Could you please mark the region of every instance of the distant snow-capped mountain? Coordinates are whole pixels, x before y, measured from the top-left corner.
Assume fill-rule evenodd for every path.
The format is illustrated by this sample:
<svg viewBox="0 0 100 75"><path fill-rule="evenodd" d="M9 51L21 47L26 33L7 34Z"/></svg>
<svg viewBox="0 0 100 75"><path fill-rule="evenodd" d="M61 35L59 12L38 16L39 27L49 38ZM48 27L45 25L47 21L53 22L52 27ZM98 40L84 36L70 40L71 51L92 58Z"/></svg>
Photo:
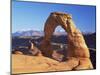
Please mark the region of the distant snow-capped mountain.
<svg viewBox="0 0 100 75"><path fill-rule="evenodd" d="M41 31L27 30L29 31L19 31L11 34L14 36L43 36L45 34Z"/></svg>
<svg viewBox="0 0 100 75"><path fill-rule="evenodd" d="M42 31L30 30L26 30L28 31L20 31L13 33L12 32L12 36L44 36L44 32ZM52 34L56 36L67 35L67 33L65 32L57 31ZM93 33L82 32L83 35L88 35Z"/></svg>
<svg viewBox="0 0 100 75"><path fill-rule="evenodd" d="M30 30L26 31L20 31L13 33L12 32L12 36L43 36L45 34L43 33L45 32L41 31ZM65 35L66 35L66 32L54 32L53 36L54 35L58 36Z"/></svg>

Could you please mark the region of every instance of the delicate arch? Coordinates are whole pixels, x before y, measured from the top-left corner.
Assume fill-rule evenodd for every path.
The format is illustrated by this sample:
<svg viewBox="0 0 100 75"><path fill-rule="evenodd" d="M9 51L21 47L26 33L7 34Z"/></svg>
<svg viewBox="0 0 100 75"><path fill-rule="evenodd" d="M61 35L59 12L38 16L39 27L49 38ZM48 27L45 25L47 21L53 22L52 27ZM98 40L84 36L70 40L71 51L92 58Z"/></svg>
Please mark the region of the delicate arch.
<svg viewBox="0 0 100 75"><path fill-rule="evenodd" d="M89 50L85 42L83 35L81 33L76 27L73 21L71 16L68 14L56 12L52 12L54 13L51 13L47 20L45 24L44 31L44 36L40 46L42 52L44 56L52 57L53 51L52 46L51 48L51 43L50 43L52 35L55 30L55 28L59 25L67 32L68 36L67 35L68 41L67 57L66 58L68 59L66 63L67 67L70 63L72 67L79 70L80 69L92 69L93 67L90 60L90 55ZM77 61L77 63L76 64L73 62Z"/></svg>
<svg viewBox="0 0 100 75"><path fill-rule="evenodd" d="M52 49L50 41L51 41L51 36L52 38L53 33L58 25L62 27L66 32L67 30L66 25L67 27L66 22L66 20L68 16L67 15L69 14L64 15L66 14L58 12L54 12L52 13L51 13L46 22L44 28L44 35L43 39L41 43L41 47L42 53L46 56L47 56L51 57L53 52L53 49ZM65 17L64 18L64 16L65 16Z"/></svg>

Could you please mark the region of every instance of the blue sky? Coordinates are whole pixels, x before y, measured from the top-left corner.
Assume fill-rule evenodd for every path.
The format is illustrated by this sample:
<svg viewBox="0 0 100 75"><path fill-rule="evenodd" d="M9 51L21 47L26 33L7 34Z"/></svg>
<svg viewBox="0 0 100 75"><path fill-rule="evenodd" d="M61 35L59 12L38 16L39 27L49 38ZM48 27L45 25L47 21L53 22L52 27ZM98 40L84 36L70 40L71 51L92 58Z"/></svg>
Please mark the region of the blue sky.
<svg viewBox="0 0 100 75"><path fill-rule="evenodd" d="M34 30L43 31L45 22L50 13L53 12L58 11L72 14L73 19L77 27L78 28L83 32L95 32L95 26L96 28L95 21L96 23L95 18L96 10L95 6L87 6L79 5L63 4L59 4L43 3L31 2L27 2L13 1L12 4L12 32L27 30ZM60 27L57 27L56 31L62 31L64 30Z"/></svg>

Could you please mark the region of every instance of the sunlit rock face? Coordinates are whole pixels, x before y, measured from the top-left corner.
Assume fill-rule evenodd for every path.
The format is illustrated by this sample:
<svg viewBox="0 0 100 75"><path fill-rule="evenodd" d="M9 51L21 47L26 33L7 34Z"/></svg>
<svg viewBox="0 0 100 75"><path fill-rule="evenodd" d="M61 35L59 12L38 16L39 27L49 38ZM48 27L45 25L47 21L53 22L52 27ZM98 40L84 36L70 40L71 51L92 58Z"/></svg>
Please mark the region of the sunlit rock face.
<svg viewBox="0 0 100 75"><path fill-rule="evenodd" d="M72 19L72 16L71 15L60 12L52 12L48 18L45 24L44 29L44 37L41 43L40 48L44 56L51 57L57 60L59 60L59 56L62 57L58 54L56 52L55 54L51 45L51 40L50 40L54 31L55 31L55 29L59 24L67 33L68 37L65 37L68 39L68 43L66 44L68 44L68 48L66 54L67 54L66 58L66 62L69 62L73 64L75 58L76 59L77 59L78 64L76 66L78 67L72 66L74 70L83 69L92 69L93 67L90 60L90 55L89 50L85 42L84 38L82 34L76 27ZM65 64L68 65L70 64Z"/></svg>

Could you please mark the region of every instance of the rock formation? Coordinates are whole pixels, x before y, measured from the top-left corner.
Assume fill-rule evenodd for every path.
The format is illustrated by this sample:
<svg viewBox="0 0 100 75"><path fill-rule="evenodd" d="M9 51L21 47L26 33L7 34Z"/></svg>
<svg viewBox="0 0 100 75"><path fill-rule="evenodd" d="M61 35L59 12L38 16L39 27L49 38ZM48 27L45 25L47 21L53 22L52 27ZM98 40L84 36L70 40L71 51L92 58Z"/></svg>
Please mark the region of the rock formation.
<svg viewBox="0 0 100 75"><path fill-rule="evenodd" d="M13 51L13 54L18 54L22 55L24 54L20 51Z"/></svg>
<svg viewBox="0 0 100 75"><path fill-rule="evenodd" d="M75 68L76 70L79 69L77 70L82 69L92 69L93 68L92 64L90 60L90 55L89 50L86 44L83 36L81 32L76 28L74 23L72 19L68 19L67 22L67 28L68 38L67 36L68 40L68 44L67 57L74 57L78 59L79 59L79 65Z"/></svg>
<svg viewBox="0 0 100 75"><path fill-rule="evenodd" d="M65 30L66 26L66 22L68 17L69 18L71 17L67 14L58 12L54 12L52 13L51 13L47 20L45 24L44 31L44 37L42 41L40 46L42 51L43 55L50 57L52 57L53 51L52 46L51 48L51 43L50 43L52 35L55 29L58 25L62 26Z"/></svg>
<svg viewBox="0 0 100 75"><path fill-rule="evenodd" d="M28 48L23 48L25 47L21 48L18 47L16 48L12 51L12 54L20 54L27 55L38 56L42 56L42 54L40 50L36 47L35 43L30 40L29 39L29 44L30 44Z"/></svg>
<svg viewBox="0 0 100 75"><path fill-rule="evenodd" d="M45 24L44 32L45 34L43 39L40 45L41 52L37 47L36 47L34 42L30 41L30 45L29 49L26 50L24 49L20 52L19 53L20 49L16 49L16 50L12 56L12 74L27 73L45 72L57 71L72 70L78 70L89 69L93 69L92 63L91 63L89 50L85 42L84 38L82 34L76 27L72 19L72 17L71 15L59 12L54 12L52 13L51 13L47 20ZM66 32L68 36L66 38L68 39L67 48L67 50L65 47L64 54L62 52L58 51L54 51L51 44L51 38L53 33L55 29L59 24ZM28 52L34 55L37 55L35 56L31 56L27 55ZM63 56L65 59L62 63ZM63 55L66 53L66 56ZM25 54L26 52L26 55L22 55ZM50 58L47 58L49 57L52 57ZM25 53L23 52L26 51ZM43 53L43 57L42 55ZM48 56L46 57L44 56ZM54 60L52 59L56 59Z"/></svg>
<svg viewBox="0 0 100 75"><path fill-rule="evenodd" d="M32 55L37 55L41 56L42 54L40 50L33 44L35 43L30 40L29 41L30 45L29 50L30 53L32 53Z"/></svg>
<svg viewBox="0 0 100 75"><path fill-rule="evenodd" d="M53 51L52 57L54 57L52 58L61 62L63 59L64 57L65 56L57 51Z"/></svg>
<svg viewBox="0 0 100 75"><path fill-rule="evenodd" d="M59 25L67 32L68 36L69 37L65 37L68 38L68 47L66 55L67 53L67 60L64 62L66 66L69 66L70 64L70 68L75 70L86 69L91 69L93 68L92 64L90 60L90 55L89 50L85 42L84 38L82 34L76 27L72 19L72 16L71 15L59 12L54 12L52 13L51 13L47 20L45 24L44 31L44 37L41 43L40 47L42 52L44 56L52 57L53 59L52 54L53 56L53 49L50 42L51 40L52 35L55 30L55 28ZM77 62L74 61L78 60L77 61Z"/></svg>

